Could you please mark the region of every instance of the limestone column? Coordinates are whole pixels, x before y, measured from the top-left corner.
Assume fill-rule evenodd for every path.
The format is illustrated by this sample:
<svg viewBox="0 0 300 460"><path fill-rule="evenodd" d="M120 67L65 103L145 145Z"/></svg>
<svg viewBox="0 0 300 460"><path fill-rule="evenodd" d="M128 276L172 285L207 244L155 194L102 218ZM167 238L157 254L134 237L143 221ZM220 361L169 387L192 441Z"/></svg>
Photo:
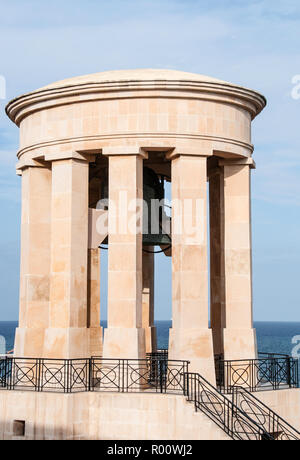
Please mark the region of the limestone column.
<svg viewBox="0 0 300 460"><path fill-rule="evenodd" d="M226 324L225 299L224 257L224 172L223 168L216 168L210 176L209 183L209 198L210 226L210 302L211 326L213 335L214 351L214 355L223 355L224 351L223 336L223 330Z"/></svg>
<svg viewBox="0 0 300 460"><path fill-rule="evenodd" d="M101 356L102 352L103 332L100 326L100 248L92 248L88 250L88 290L87 323L89 335L90 356Z"/></svg>
<svg viewBox="0 0 300 460"><path fill-rule="evenodd" d="M105 331L103 356L111 358L145 358L145 332L142 325L142 204L137 201L143 199L143 160L141 156L129 153L122 155L109 155L109 241L108 264L108 326ZM137 218L140 213L140 219Z"/></svg>
<svg viewBox="0 0 300 460"><path fill-rule="evenodd" d="M224 261L226 316L226 326L223 337L224 343L224 356L226 360L247 359L255 359L257 355L256 333L253 327L252 298L252 254L251 231L251 164L236 164L228 162L220 162L224 169Z"/></svg>
<svg viewBox="0 0 300 460"><path fill-rule="evenodd" d="M50 224L51 206L51 170L47 167L26 167L22 173L22 209L21 232L21 259L20 282L20 293L19 326L16 331L14 354L18 357L42 357L45 330L48 326L49 310L50 240L51 228Z"/></svg>
<svg viewBox="0 0 300 460"><path fill-rule="evenodd" d="M172 160L172 289L173 323L170 332L169 355L170 359L183 359L191 361L190 370L199 373L215 384L215 376L212 333L208 323L208 272L207 249L207 212L206 208L207 200L207 157L180 155Z"/></svg>
<svg viewBox="0 0 300 460"><path fill-rule="evenodd" d="M142 306L142 324L145 331L146 349L146 353L156 352L157 348L156 328L154 325L154 254L147 252L143 252L143 283ZM155 248L151 247L148 247L145 249L151 251Z"/></svg>
<svg viewBox="0 0 300 460"><path fill-rule="evenodd" d="M45 339L44 356L51 358L85 358L89 356L87 320L87 282L88 228L88 162L70 158L52 162L52 194L51 237L51 270L49 327L46 332Z"/></svg>

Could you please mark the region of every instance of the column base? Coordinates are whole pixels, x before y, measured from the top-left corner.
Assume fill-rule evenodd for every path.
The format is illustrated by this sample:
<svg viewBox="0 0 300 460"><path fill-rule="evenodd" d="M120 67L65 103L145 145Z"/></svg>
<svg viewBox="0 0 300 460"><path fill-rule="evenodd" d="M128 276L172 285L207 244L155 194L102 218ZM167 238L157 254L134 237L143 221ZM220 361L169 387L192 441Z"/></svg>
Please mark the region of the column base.
<svg viewBox="0 0 300 460"><path fill-rule="evenodd" d="M248 360L257 358L257 348L256 329L224 329L223 333L224 347L224 360Z"/></svg>
<svg viewBox="0 0 300 460"><path fill-rule="evenodd" d="M146 351L145 348L145 330L142 328L117 328L112 327L105 329L104 335L103 358L126 359L144 359Z"/></svg>
<svg viewBox="0 0 300 460"><path fill-rule="evenodd" d="M212 333L211 329L184 329L178 330L174 329L170 329L169 346L169 360L190 360L189 371L192 372L198 373L209 381L211 384L216 385L215 367L214 358Z"/></svg>
<svg viewBox="0 0 300 460"><path fill-rule="evenodd" d="M14 352L14 356L16 357L41 358L43 353L44 340L45 334L45 328L17 328L15 333Z"/></svg>
<svg viewBox="0 0 300 460"><path fill-rule="evenodd" d="M92 327L88 329L89 333L89 342L90 356L102 356L103 350L103 328L101 327Z"/></svg>
<svg viewBox="0 0 300 460"><path fill-rule="evenodd" d="M69 359L81 359L90 357L89 342L89 332L88 328L47 328L45 332L44 348L42 357L46 358Z"/></svg>
<svg viewBox="0 0 300 460"><path fill-rule="evenodd" d="M147 353L156 352L157 350L157 337L156 328L155 326L152 326L144 328L145 332L146 354Z"/></svg>

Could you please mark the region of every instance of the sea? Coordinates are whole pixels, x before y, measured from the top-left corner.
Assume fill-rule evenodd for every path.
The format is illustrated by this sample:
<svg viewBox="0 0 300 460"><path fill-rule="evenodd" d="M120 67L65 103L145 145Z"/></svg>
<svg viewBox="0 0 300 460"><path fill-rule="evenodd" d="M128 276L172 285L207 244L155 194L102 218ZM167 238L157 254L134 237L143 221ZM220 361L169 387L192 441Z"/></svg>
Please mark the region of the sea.
<svg viewBox="0 0 300 460"><path fill-rule="evenodd" d="M291 355L297 351L297 347L300 343L300 322L255 322L254 326L257 332L258 351L266 353L279 353ZM2 344L5 344L6 350L0 350L0 353L4 353L13 349L15 330L18 324L17 322L0 322L0 349ZM156 321L158 348L161 349L168 347L169 330L171 326L171 321ZM107 322L102 320L101 324L104 328L107 327ZM299 358L300 356L300 346L299 349Z"/></svg>

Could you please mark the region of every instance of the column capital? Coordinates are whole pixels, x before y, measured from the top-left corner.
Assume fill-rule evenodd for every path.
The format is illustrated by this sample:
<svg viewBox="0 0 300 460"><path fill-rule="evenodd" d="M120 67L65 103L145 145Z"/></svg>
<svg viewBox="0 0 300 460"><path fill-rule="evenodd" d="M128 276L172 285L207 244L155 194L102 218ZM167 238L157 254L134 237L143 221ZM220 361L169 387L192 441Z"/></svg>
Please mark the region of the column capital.
<svg viewBox="0 0 300 460"><path fill-rule="evenodd" d="M247 164L250 168L251 169L256 169L256 164L253 158L251 157L247 158L243 158L229 159L221 159L218 161L218 165L221 167L228 166L247 166Z"/></svg>
<svg viewBox="0 0 300 460"><path fill-rule="evenodd" d="M85 162L91 162L95 161L95 154L86 153L84 152L75 151L72 151L68 152L52 152L46 153L43 157L45 162L46 161L51 162L65 160L77 160ZM37 159L40 157L36 157Z"/></svg>
<svg viewBox="0 0 300 460"><path fill-rule="evenodd" d="M27 168L42 168L49 169L49 164L44 161L38 161L34 159L31 158L31 159L22 160L22 159L17 162L16 167L16 174L20 176L22 176L23 171Z"/></svg>
<svg viewBox="0 0 300 460"><path fill-rule="evenodd" d="M36 154L29 158L20 158L16 166L16 171L17 175L22 175L23 170L28 167L32 167L49 168L51 162L57 161L68 160L72 160L70 159L86 162L91 162L95 161L96 155L88 153L72 151L70 152L58 152L44 153L40 152Z"/></svg>
<svg viewBox="0 0 300 460"><path fill-rule="evenodd" d="M171 151L166 153L166 159L168 160L172 160L181 156L187 156L196 158L197 157L202 157L207 158L212 156L214 152L210 151L211 152L205 151L206 150L200 152L196 151L193 149L189 150L189 149L184 150L180 150L175 148L175 149Z"/></svg>
<svg viewBox="0 0 300 460"><path fill-rule="evenodd" d="M102 154L105 156L139 156L143 158L143 159L147 159L148 155L147 151L142 148L138 146L117 146L111 147L113 146L109 147L106 147L102 149Z"/></svg>

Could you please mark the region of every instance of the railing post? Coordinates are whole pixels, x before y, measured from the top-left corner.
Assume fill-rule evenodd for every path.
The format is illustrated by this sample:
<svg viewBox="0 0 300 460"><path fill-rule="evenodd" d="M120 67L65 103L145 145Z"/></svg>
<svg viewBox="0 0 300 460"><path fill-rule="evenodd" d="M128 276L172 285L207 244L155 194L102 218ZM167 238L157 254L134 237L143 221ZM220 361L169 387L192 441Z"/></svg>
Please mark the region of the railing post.
<svg viewBox="0 0 300 460"><path fill-rule="evenodd" d="M233 436L234 420L235 414L232 406L232 410L230 410L229 403L227 402L224 403L224 409L226 405L227 406L227 410L228 416L227 420L228 420L227 426L228 426L227 430L227 434L231 436L231 437ZM226 432L226 428L225 426L225 430Z"/></svg>
<svg viewBox="0 0 300 460"><path fill-rule="evenodd" d="M165 392L162 390L164 389L163 386L163 371L162 362L163 361L159 360L159 369L160 385L160 391L161 393Z"/></svg>
<svg viewBox="0 0 300 460"><path fill-rule="evenodd" d="M65 359L65 363L67 368L67 376L66 389L66 393L69 393L70 383L70 361L68 358L66 361Z"/></svg>
<svg viewBox="0 0 300 460"><path fill-rule="evenodd" d="M278 380L277 372L278 368L277 362L272 356L271 361L272 377L273 385L273 389L276 390L277 390L277 386Z"/></svg>
<svg viewBox="0 0 300 460"><path fill-rule="evenodd" d="M87 381L88 386L87 391L90 392L92 387L92 363L93 359L91 358L89 358L87 362L88 370L88 383Z"/></svg>
<svg viewBox="0 0 300 460"><path fill-rule="evenodd" d="M291 359L289 356L286 360L286 364L287 380L287 384L289 387L290 388L292 387L291 382L292 382L291 375Z"/></svg>
<svg viewBox="0 0 300 460"><path fill-rule="evenodd" d="M43 368L42 365L42 359L38 359L36 360L37 368L37 378L35 391L42 391L41 378L41 368Z"/></svg>
<svg viewBox="0 0 300 460"><path fill-rule="evenodd" d="M251 391L255 391L258 385L259 373L259 366L260 365L256 366L256 362L253 360L251 360L250 363L250 377L251 381L249 382L250 384Z"/></svg>
<svg viewBox="0 0 300 460"><path fill-rule="evenodd" d="M183 388L183 393L187 400L189 399L189 375L187 370L185 369L183 376L183 383L184 381Z"/></svg>
<svg viewBox="0 0 300 460"><path fill-rule="evenodd" d="M5 357L4 362L3 370L2 383L2 387L4 387L5 388L7 384L6 385L7 373L7 357Z"/></svg>
<svg viewBox="0 0 300 460"><path fill-rule="evenodd" d="M13 384L13 380L14 380L13 376L15 365L15 358L7 358L7 362L8 366L7 373L8 378L7 381L8 382L7 385L8 390L12 390L14 385ZM10 364L10 373L9 370L9 362Z"/></svg>
<svg viewBox="0 0 300 460"><path fill-rule="evenodd" d="M236 404L236 388L233 388L232 397L233 406L232 407L232 415L234 411L234 407Z"/></svg>

